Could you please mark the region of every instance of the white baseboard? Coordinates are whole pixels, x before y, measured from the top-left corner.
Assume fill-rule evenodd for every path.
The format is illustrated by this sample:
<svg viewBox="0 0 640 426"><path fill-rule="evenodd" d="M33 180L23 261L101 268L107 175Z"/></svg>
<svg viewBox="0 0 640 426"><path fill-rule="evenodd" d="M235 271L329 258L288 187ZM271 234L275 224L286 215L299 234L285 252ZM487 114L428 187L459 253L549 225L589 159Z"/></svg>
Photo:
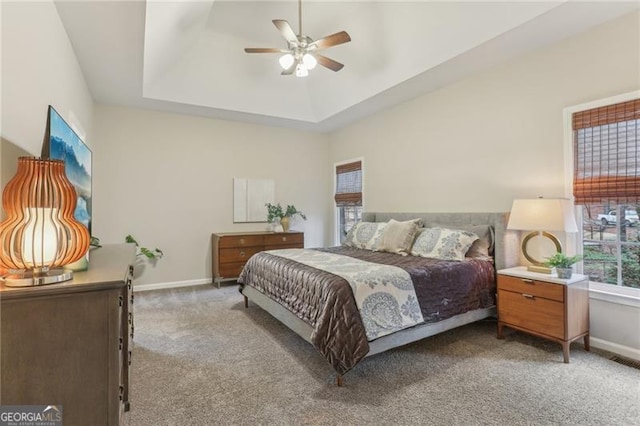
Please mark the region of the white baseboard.
<svg viewBox="0 0 640 426"><path fill-rule="evenodd" d="M592 337L590 337L590 343L592 347L608 351L624 357L640 361L640 349L633 348L604 340Z"/></svg>
<svg viewBox="0 0 640 426"><path fill-rule="evenodd" d="M135 292L148 291L152 290L167 289L185 287L208 284L212 284L212 278L204 278L202 279L198 279L182 281L178 281L161 283L156 283L136 285L134 283L133 290Z"/></svg>

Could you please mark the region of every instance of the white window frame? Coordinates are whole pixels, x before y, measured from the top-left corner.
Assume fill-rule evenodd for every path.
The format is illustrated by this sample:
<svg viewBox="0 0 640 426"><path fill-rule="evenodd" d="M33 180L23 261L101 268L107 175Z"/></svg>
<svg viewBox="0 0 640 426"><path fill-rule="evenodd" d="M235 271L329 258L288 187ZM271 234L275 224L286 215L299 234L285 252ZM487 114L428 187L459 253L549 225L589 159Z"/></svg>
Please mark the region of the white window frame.
<svg viewBox="0 0 640 426"><path fill-rule="evenodd" d="M362 182L362 208L364 213L365 203L365 199L364 195L365 191L365 163L363 157L357 157L352 159L336 162L333 165L332 171L333 179L332 203L334 214L334 230L333 234L334 238L334 245L340 245L340 237L339 233L340 227L340 219L339 210L336 204L334 199L337 187L337 181L336 168L341 165L347 164L359 161L361 162Z"/></svg>
<svg viewBox="0 0 640 426"><path fill-rule="evenodd" d="M640 90L633 91L599 100L563 108L564 134L564 160L565 197L574 202L573 189L574 155L572 119L573 113L640 98ZM640 289L590 281L590 291L591 295L601 299L633 306L640 307ZM579 226L578 234L567 234L567 245L576 253L583 255L583 227ZM578 224L583 224L582 208L575 211ZM583 273L583 264L581 261L577 266L577 272Z"/></svg>

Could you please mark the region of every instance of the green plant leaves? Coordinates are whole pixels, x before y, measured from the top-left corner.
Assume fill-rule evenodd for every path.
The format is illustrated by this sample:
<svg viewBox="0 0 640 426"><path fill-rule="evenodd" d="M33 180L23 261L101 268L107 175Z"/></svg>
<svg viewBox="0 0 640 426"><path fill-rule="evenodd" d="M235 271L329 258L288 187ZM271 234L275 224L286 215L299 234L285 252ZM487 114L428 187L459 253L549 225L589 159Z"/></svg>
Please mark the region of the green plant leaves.
<svg viewBox="0 0 640 426"><path fill-rule="evenodd" d="M151 260L157 260L163 257L164 254L163 251L157 248L151 250L145 247L141 247L133 236L129 234L125 238L126 243L134 243L138 249L137 256L143 256Z"/></svg>

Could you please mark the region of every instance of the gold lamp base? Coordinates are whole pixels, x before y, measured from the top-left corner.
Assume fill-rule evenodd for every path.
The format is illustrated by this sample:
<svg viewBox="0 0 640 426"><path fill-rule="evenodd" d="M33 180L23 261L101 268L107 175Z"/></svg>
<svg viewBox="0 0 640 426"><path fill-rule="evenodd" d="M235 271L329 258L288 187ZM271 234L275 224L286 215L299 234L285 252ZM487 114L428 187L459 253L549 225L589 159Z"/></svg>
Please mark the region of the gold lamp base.
<svg viewBox="0 0 640 426"><path fill-rule="evenodd" d="M551 274L553 269L545 266L532 265L528 265L527 268L528 271L546 274Z"/></svg>
<svg viewBox="0 0 640 426"><path fill-rule="evenodd" d="M527 246L530 240L535 237L540 235L547 238L552 241L558 253L562 253L562 246L558 238L554 234L544 231L537 231L527 234L523 239L521 248L524 256L532 264L527 267L528 271L546 274L551 274L553 269L546 266L542 260L534 258L528 253Z"/></svg>
<svg viewBox="0 0 640 426"><path fill-rule="evenodd" d="M3 277L4 283L7 287L25 287L36 286L59 283L72 279L73 275L73 271L62 269L52 269L45 272L37 272L30 270L19 273L8 274Z"/></svg>

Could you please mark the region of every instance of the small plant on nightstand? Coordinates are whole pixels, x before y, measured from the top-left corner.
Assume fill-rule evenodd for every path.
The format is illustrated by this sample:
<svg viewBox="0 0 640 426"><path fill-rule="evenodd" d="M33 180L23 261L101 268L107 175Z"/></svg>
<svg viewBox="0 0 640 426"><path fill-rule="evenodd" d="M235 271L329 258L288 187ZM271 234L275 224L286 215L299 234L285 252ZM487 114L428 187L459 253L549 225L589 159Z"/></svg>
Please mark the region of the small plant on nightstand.
<svg viewBox="0 0 640 426"><path fill-rule="evenodd" d="M572 269L572 265L578 262L582 259L582 255L568 256L563 253L559 252L548 258L545 262L545 265L549 267L555 267L558 275L558 278L567 279L571 278L573 270Z"/></svg>

